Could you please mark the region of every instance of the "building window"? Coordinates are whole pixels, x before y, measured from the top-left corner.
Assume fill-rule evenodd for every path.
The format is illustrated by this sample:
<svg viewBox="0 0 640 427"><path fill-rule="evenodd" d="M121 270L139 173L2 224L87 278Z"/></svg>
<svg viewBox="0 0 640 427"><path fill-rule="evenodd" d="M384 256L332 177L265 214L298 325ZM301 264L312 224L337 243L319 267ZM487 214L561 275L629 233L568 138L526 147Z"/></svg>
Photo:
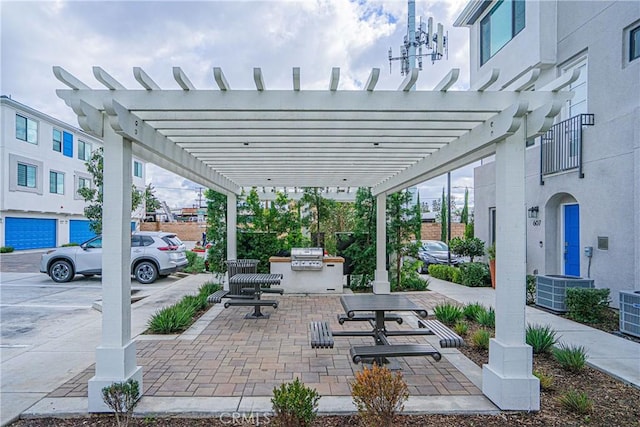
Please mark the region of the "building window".
<svg viewBox="0 0 640 427"><path fill-rule="evenodd" d="M53 129L53 135L52 139L53 143L53 151L60 152L62 152L62 132L56 129Z"/></svg>
<svg viewBox="0 0 640 427"><path fill-rule="evenodd" d="M567 107L565 111L564 118L567 119L582 114L588 113L588 105L587 100L588 96L587 89L588 73L587 64L587 59L583 57L562 68L562 73L568 73L575 69L579 70L580 74L577 80L572 83L568 89L574 93L574 97L567 102Z"/></svg>
<svg viewBox="0 0 640 427"><path fill-rule="evenodd" d="M57 194L64 194L64 174L59 172L50 171L50 193Z"/></svg>
<svg viewBox="0 0 640 427"><path fill-rule="evenodd" d="M16 138L33 144L38 144L38 122L32 119L16 114Z"/></svg>
<svg viewBox="0 0 640 427"><path fill-rule="evenodd" d="M134 176L141 178L142 178L143 175L142 170L142 163L138 162L139 161L134 161Z"/></svg>
<svg viewBox="0 0 640 427"><path fill-rule="evenodd" d="M78 189L85 188L90 188L91 186L91 179L80 177L79 176L78 183Z"/></svg>
<svg viewBox="0 0 640 427"><path fill-rule="evenodd" d="M635 28L630 31L630 37L629 62L640 58L640 26Z"/></svg>
<svg viewBox="0 0 640 427"><path fill-rule="evenodd" d="M78 158L81 160L85 161L89 161L91 157L92 148L90 143L89 143L79 140L78 143Z"/></svg>
<svg viewBox="0 0 640 427"><path fill-rule="evenodd" d="M63 132L63 148L62 152L64 156L73 158L73 134L67 132Z"/></svg>
<svg viewBox="0 0 640 427"><path fill-rule="evenodd" d="M480 24L480 42L481 66L485 63L493 56L525 27L525 0L500 0L482 20Z"/></svg>
<svg viewBox="0 0 640 427"><path fill-rule="evenodd" d="M20 163L18 163L17 168L17 185L23 187L32 188L36 188L37 168L36 166Z"/></svg>

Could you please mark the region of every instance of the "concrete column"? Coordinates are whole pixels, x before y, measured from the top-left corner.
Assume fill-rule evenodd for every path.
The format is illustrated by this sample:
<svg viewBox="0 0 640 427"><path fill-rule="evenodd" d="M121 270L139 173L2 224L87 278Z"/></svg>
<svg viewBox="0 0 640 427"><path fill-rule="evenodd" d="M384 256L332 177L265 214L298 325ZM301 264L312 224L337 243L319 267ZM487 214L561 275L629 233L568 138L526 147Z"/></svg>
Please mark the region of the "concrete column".
<svg viewBox="0 0 640 427"><path fill-rule="evenodd" d="M375 278L373 284L373 292L376 294L390 294L390 284L388 278L388 273L386 269L386 194L383 193L376 196L376 265Z"/></svg>
<svg viewBox="0 0 640 427"><path fill-rule="evenodd" d="M515 134L498 143L496 149L496 292L496 337L490 341L489 356L489 364L483 366L483 393L503 410L539 410L540 406L539 379L532 375L532 349L525 342L526 270L526 239L525 172L525 130L522 126Z"/></svg>
<svg viewBox="0 0 640 427"><path fill-rule="evenodd" d="M136 352L135 343L131 339L131 272L130 267L131 257L131 227L132 143L115 133L109 123L109 119L105 115L104 124L104 145L102 243L102 343L96 350L96 359L95 376L88 381L88 412L112 412L102 400L102 388L118 382L125 382L130 379L138 380L141 395L143 393L142 368L136 365Z"/></svg>
<svg viewBox="0 0 640 427"><path fill-rule="evenodd" d="M229 193L227 197L227 259L237 259L237 195ZM224 284L224 288L229 291L228 279L228 275L225 273Z"/></svg>

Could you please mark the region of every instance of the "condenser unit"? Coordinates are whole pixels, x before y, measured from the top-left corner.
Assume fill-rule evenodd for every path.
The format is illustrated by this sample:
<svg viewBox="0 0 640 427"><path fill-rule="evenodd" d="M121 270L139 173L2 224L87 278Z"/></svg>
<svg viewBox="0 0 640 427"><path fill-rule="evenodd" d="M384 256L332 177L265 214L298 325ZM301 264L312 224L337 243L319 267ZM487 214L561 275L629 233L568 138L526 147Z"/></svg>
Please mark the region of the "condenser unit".
<svg viewBox="0 0 640 427"><path fill-rule="evenodd" d="M619 294L620 300L619 327L621 332L627 334L640 337L640 291L620 291Z"/></svg>
<svg viewBox="0 0 640 427"><path fill-rule="evenodd" d="M558 312L567 312L565 301L566 297L566 289L574 287L583 288L594 288L594 283L593 279L584 279L580 277L573 276L553 275L538 275L536 283L536 304L542 307Z"/></svg>

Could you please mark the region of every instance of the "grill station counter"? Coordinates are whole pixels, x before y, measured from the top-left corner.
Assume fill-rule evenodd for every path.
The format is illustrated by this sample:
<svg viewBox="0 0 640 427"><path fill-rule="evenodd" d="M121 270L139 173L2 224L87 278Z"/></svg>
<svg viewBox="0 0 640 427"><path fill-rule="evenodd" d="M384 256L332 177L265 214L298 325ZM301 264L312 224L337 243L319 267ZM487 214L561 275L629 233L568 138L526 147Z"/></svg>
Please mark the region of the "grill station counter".
<svg viewBox="0 0 640 427"><path fill-rule="evenodd" d="M283 275L280 286L286 293L309 293L313 294L334 293L342 293L343 287L343 269L344 257L324 257L322 248L292 248L290 257L270 257L270 273Z"/></svg>

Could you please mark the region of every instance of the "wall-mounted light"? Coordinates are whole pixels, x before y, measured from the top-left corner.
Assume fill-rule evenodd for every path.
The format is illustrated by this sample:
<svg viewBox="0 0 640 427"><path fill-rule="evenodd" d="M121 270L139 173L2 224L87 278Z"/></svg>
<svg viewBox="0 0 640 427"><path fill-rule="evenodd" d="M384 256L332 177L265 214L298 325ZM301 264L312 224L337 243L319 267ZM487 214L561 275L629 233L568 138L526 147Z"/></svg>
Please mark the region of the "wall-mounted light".
<svg viewBox="0 0 640 427"><path fill-rule="evenodd" d="M528 217L534 219L538 218L539 208L538 206L533 206L528 209Z"/></svg>

